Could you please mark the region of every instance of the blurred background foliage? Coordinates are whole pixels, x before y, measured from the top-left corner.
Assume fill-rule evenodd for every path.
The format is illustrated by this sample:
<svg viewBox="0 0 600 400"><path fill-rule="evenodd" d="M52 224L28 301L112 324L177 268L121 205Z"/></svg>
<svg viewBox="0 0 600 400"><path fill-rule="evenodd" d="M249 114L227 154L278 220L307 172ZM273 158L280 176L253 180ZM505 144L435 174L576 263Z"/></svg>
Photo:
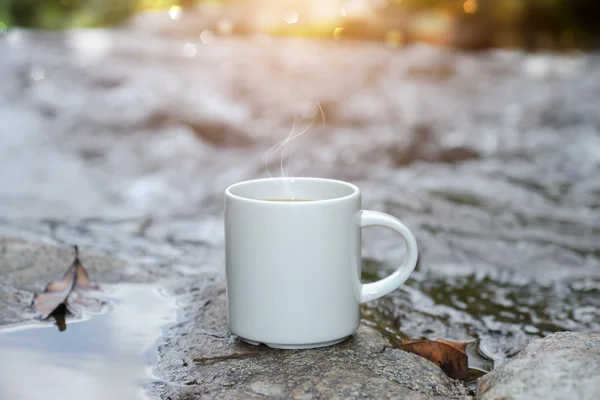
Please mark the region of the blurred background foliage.
<svg viewBox="0 0 600 400"><path fill-rule="evenodd" d="M509 47L556 49L587 49L600 47L600 2L593 0L0 0L0 33L15 26L42 29L65 29L77 27L104 27L122 24L134 15L156 11L165 12L174 7L179 7L187 14L195 14L199 19L199 24L217 24L202 18L203 10L207 5L218 8L233 21L229 34L244 34L260 31L277 34L379 40L385 40L398 46L415 40L468 48ZM329 14L328 20L307 17L310 7L324 9L325 5L341 11L336 17ZM299 12L293 23L286 22L284 16L295 9ZM344 7L360 11L354 13L343 11ZM268 14L272 16L278 12L282 14L269 19L263 17Z"/></svg>

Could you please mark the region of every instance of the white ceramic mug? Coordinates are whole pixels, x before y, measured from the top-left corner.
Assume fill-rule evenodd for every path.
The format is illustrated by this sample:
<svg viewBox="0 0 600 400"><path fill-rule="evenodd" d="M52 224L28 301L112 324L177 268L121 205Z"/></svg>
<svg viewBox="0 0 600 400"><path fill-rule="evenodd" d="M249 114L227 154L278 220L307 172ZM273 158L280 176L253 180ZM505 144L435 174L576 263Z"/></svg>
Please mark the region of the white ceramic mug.
<svg viewBox="0 0 600 400"><path fill-rule="evenodd" d="M357 330L360 320L360 304L380 297L392 291L405 282L416 266L418 251L416 241L407 227L394 217L381 212L361 210L361 194L357 186L341 181L316 178L269 178L241 182L227 188L225 194L226 273L228 317L230 331L251 344L263 343L270 347L295 349L321 347L341 342ZM374 225L390 228L402 236L406 244L406 257L394 273L374 283L361 284L361 228ZM291 199L311 201L272 201L268 199Z"/></svg>

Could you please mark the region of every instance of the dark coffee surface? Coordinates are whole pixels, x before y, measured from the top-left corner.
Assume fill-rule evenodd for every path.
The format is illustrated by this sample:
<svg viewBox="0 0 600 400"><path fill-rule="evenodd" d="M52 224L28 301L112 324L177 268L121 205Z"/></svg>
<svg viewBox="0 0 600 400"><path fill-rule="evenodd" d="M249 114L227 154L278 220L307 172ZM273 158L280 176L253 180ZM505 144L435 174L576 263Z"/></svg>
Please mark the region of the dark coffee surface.
<svg viewBox="0 0 600 400"><path fill-rule="evenodd" d="M264 201L277 202L309 202L314 201L316 200L306 199L302 199L284 198L263 198L265 199L260 199Z"/></svg>

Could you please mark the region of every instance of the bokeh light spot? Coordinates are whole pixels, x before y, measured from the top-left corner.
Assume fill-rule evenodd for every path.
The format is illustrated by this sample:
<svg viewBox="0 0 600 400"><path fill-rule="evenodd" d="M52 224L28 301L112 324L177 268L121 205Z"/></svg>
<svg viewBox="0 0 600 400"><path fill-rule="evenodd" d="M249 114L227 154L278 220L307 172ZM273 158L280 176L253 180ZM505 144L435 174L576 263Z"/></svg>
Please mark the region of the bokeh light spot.
<svg viewBox="0 0 600 400"><path fill-rule="evenodd" d="M476 12L478 8L478 4L477 0L468 0L463 3L463 8L466 13L472 14Z"/></svg>
<svg viewBox="0 0 600 400"><path fill-rule="evenodd" d="M215 39L215 35L213 31L211 30L203 30L199 36L200 39L203 44L209 45L213 44Z"/></svg>
<svg viewBox="0 0 600 400"><path fill-rule="evenodd" d="M289 11L291 12L287 12L284 16L284 19L287 24L296 24L294 23L298 22L299 14L295 11Z"/></svg>
<svg viewBox="0 0 600 400"><path fill-rule="evenodd" d="M172 20L179 20L181 19L183 14L183 9L179 6L175 5L171 7L170 6L169 12L168 10L169 15Z"/></svg>
<svg viewBox="0 0 600 400"><path fill-rule="evenodd" d="M344 27L336 27L333 33L333 38L336 39L336 40L341 38L344 30Z"/></svg>
<svg viewBox="0 0 600 400"><path fill-rule="evenodd" d="M196 46L194 43L188 42L184 44L182 48L182 52L185 57L191 58L195 57L198 51Z"/></svg>

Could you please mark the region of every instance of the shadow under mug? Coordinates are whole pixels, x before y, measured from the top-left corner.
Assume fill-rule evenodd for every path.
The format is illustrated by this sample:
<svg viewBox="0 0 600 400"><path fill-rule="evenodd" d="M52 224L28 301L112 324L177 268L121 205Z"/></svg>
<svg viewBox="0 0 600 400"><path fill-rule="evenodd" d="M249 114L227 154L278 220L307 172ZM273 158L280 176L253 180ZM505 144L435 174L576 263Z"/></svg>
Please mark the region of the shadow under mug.
<svg viewBox="0 0 600 400"><path fill-rule="evenodd" d="M304 178L271 178L246 181L229 186L225 192L225 229L227 304L229 329L243 340L254 345L263 343L270 347L294 349L322 347L338 343L355 333L360 323L360 304L386 295L404 283L416 266L418 251L415 239L407 227L394 217L381 212L362 210L360 190L354 185L336 179ZM402 236L406 245L405 259L391 275L373 283L361 284L361 228L374 225L390 228Z"/></svg>

